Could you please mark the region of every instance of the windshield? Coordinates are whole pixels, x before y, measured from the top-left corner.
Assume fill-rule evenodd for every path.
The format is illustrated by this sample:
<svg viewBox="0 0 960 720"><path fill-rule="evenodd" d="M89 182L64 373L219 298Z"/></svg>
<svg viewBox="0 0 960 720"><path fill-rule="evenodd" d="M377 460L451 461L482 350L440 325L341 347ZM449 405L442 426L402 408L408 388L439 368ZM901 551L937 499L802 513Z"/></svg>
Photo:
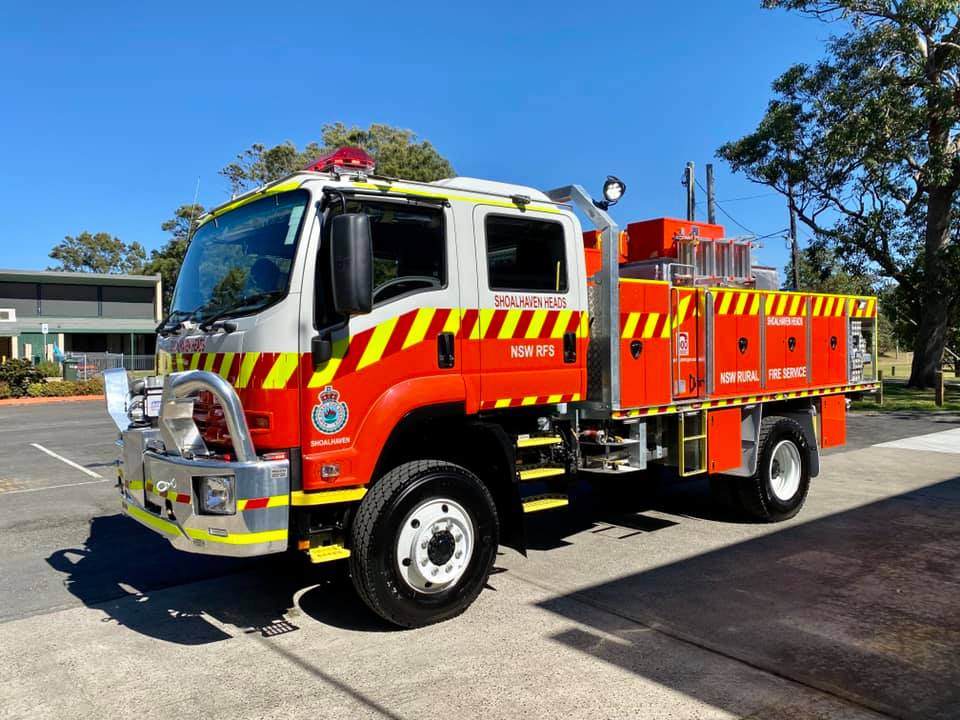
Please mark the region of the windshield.
<svg viewBox="0 0 960 720"><path fill-rule="evenodd" d="M298 190L269 196L230 211L207 222L196 232L188 247L179 275L170 313L201 321L212 317L233 314L246 314L260 309L284 296L289 286L289 277L295 255L301 222L309 197L308 191Z"/></svg>

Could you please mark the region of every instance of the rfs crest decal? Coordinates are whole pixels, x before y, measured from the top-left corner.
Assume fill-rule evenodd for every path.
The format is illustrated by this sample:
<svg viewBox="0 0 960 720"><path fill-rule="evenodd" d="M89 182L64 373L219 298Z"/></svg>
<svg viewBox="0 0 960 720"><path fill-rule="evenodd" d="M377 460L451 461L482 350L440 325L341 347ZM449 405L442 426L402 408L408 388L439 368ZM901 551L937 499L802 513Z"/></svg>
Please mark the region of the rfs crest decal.
<svg viewBox="0 0 960 720"><path fill-rule="evenodd" d="M319 432L330 435L340 432L347 423L349 412L347 402L340 402L340 393L328 384L318 396L319 404L313 406L311 416L313 425Z"/></svg>

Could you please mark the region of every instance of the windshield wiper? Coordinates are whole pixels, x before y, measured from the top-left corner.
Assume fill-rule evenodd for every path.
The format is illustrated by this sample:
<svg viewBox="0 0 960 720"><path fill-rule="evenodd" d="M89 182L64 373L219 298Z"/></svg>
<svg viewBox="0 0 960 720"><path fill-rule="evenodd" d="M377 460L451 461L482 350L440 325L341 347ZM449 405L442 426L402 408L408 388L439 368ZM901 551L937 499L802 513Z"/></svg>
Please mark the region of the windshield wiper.
<svg viewBox="0 0 960 720"><path fill-rule="evenodd" d="M266 302L283 296L287 291L276 290L268 292L258 293L241 298L227 305L220 308L198 326L205 332L212 329L214 324L231 314L244 309L253 309ZM225 323L220 326L227 332L233 332L237 327L232 323Z"/></svg>
<svg viewBox="0 0 960 720"><path fill-rule="evenodd" d="M170 321L176 316L189 315L185 311L179 310L171 310L158 325L155 330L158 334L165 335L175 329L177 325L169 325Z"/></svg>

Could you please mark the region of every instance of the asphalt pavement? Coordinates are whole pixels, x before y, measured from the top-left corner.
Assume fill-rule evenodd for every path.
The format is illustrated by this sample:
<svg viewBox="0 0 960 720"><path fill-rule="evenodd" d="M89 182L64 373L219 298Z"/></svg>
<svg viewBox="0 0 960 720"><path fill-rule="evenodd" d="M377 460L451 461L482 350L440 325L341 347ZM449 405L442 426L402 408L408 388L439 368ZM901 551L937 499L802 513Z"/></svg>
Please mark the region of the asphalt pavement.
<svg viewBox="0 0 960 720"><path fill-rule="evenodd" d="M744 524L713 503L705 483L607 485L580 492L571 508L530 517L528 557L503 549L488 587L464 617L416 631L397 631L379 621L357 600L341 566L313 567L295 557L229 561L173 552L163 540L119 515L113 468L115 433L99 402L0 408L0 718L173 717L554 717L791 718L958 717L960 684L960 454L950 450L960 417L900 415L851 417L848 447L827 452L803 513L785 524Z"/></svg>

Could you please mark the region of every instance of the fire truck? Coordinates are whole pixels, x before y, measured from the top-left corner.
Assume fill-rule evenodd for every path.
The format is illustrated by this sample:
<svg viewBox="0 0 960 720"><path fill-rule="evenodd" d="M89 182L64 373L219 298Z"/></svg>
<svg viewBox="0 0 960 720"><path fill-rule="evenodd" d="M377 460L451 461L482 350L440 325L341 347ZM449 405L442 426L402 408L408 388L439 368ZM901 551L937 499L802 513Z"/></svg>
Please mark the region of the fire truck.
<svg viewBox="0 0 960 720"><path fill-rule="evenodd" d="M346 560L358 594L372 610L395 625L417 627L455 617L471 604L485 585L500 543L524 552L524 515L567 506L573 482L618 476L621 483L643 483L652 473L668 479L707 476L734 498L746 517L777 522L797 514L819 469L819 450L845 443L846 395L875 388L876 298L779 291L775 271L754 265L750 239L728 238L720 225L664 218L618 226L609 211L626 187L611 175L597 201L578 184L547 191L466 177L423 183L378 176L372 159L357 148L343 148L288 177L239 196L202 217L185 255L168 316L158 328L158 376L130 382L122 371L105 374L108 410L120 428L119 487L123 512L186 552L235 557L300 551L316 563Z"/></svg>

